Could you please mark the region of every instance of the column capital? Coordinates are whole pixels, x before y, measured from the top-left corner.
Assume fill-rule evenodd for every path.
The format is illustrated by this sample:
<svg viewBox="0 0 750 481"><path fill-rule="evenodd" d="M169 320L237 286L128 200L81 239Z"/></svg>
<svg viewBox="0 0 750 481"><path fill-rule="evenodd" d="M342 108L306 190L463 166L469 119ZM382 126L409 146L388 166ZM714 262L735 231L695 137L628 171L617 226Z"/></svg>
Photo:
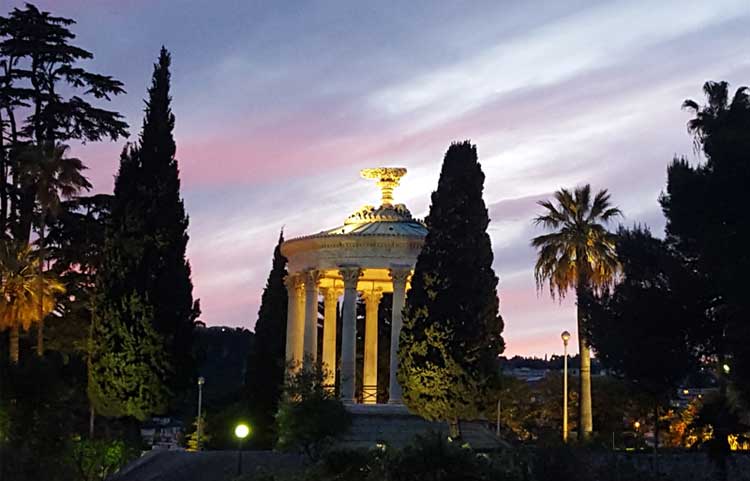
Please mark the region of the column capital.
<svg viewBox="0 0 750 481"><path fill-rule="evenodd" d="M381 299L382 299L383 295L382 289L371 289L362 292L362 296L368 306L373 304L377 306Z"/></svg>
<svg viewBox="0 0 750 481"><path fill-rule="evenodd" d="M302 275L304 280L305 287L308 289L318 288L317 287L322 277L322 272L316 269L309 269L304 271L303 271Z"/></svg>
<svg viewBox="0 0 750 481"><path fill-rule="evenodd" d="M389 271L389 275L394 283L406 283L412 275L412 266L397 266L395 265L390 267Z"/></svg>
<svg viewBox="0 0 750 481"><path fill-rule="evenodd" d="M302 281L300 273L288 273L284 278L284 283L288 290L293 290L297 288L301 287Z"/></svg>
<svg viewBox="0 0 750 481"><path fill-rule="evenodd" d="M333 302L337 301L339 297L343 294L343 289L336 287L327 287L321 289L324 297L325 301L329 302Z"/></svg>
<svg viewBox="0 0 750 481"><path fill-rule="evenodd" d="M348 289L352 288L356 289L358 281L362 274L362 269L358 266L340 266L339 272L342 277L344 281L345 288Z"/></svg>

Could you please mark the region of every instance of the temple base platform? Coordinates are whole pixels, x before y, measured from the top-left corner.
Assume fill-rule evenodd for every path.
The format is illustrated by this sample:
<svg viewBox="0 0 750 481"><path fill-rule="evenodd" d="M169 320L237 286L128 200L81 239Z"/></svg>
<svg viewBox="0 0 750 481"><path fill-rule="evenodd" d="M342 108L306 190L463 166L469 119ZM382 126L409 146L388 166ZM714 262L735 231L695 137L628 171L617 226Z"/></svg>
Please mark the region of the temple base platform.
<svg viewBox="0 0 750 481"><path fill-rule="evenodd" d="M345 407L352 417L352 423L348 432L340 438L339 443L341 447L370 449L382 446L400 448L411 443L417 435L426 435L432 432L440 432L447 437L448 431L447 423L428 421L410 412L403 404L349 404ZM496 436L485 421L461 421L462 442L467 444L477 451L484 452L499 450L510 446L507 442Z"/></svg>

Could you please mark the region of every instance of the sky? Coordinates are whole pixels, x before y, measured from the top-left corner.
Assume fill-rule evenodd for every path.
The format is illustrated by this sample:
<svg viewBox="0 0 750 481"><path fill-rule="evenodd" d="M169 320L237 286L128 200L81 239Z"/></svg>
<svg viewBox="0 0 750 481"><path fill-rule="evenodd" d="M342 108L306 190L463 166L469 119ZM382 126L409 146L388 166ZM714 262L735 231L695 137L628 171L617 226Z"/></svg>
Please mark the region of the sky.
<svg viewBox="0 0 750 481"><path fill-rule="evenodd" d="M409 169L394 197L420 218L428 214L430 193L436 188L443 155L452 141L469 139L476 144L486 177L484 196L489 212L507 355L543 355L562 351L560 331L576 332L574 302L552 300L546 291L537 292L533 275L535 254L528 241L540 232L531 221L541 211L537 203L560 188L590 183L593 189L608 189L625 214L624 225L645 224L660 236L665 225L657 199L665 187L667 165L676 154L700 162L685 127L690 115L679 107L687 97L703 101L701 87L706 80L728 80L734 88L750 84L750 1L677 1L408 1L357 2L348 0L291 2L234 0L39 0L38 7L76 20L77 44L95 53L87 68L122 79L128 92L107 105L127 116L133 141L142 122L143 100L160 46L165 45L173 55L172 87L182 191L190 218L189 257L205 323L253 328L279 230L290 238L337 226L361 205L378 203L379 190L358 176L360 168L397 165ZM96 192L111 192L123 141L75 146L74 154L85 160ZM3 13L23 2L2 0Z"/></svg>

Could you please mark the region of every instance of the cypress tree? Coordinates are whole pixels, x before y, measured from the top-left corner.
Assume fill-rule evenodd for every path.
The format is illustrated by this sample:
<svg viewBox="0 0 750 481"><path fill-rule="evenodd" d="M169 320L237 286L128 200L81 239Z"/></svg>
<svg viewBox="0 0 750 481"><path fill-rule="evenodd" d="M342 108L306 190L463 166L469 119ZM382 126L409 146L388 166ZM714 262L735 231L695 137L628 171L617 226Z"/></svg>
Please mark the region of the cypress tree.
<svg viewBox="0 0 750 481"><path fill-rule="evenodd" d="M499 280L492 269L493 256L490 239L486 231L489 223L488 213L482 197L484 176L477 158L476 146L466 141L451 145L445 156L437 190L432 194L430 210L426 222L429 231L417 262L404 312L404 322L400 339L398 377L407 407L427 419L448 421L452 436L460 436L459 420L475 418L482 408L486 393L497 373L497 356L505 349L501 334L503 326L496 289Z"/></svg>
<svg viewBox="0 0 750 481"><path fill-rule="evenodd" d="M193 301L190 265L186 258L188 220L180 194L179 168L175 157L176 147L173 135L175 118L171 110L170 81L171 56L163 46L158 61L154 68L153 80L149 92L144 122L139 144L134 153L138 159L137 182L138 195L129 208L139 210L143 220L145 247L139 277L140 285L154 306L154 328L164 339L169 356L176 369L176 375L171 379L170 386L179 392L188 388L194 373L194 366L191 354L193 338L194 322L199 314L198 303Z"/></svg>
<svg viewBox="0 0 750 481"><path fill-rule="evenodd" d="M137 192L137 161L132 148L126 148L122 155L116 182L112 214L107 229L102 257L103 261L97 273L89 352L89 371L88 394L95 413L111 417L130 416L142 420L153 414L165 411L172 393L166 386L166 378L174 372L174 367L169 361L164 342L154 329L154 310L145 292L138 288L139 273L145 249L145 239L138 237L143 230L144 219L135 210L129 211L127 199L133 199Z"/></svg>
<svg viewBox="0 0 750 481"><path fill-rule="evenodd" d="M164 410L169 402L173 403L189 385L193 372L191 352L194 322L199 312L197 302L193 303L189 264L185 257L188 221L180 194L179 171L175 157L176 147L172 133L175 119L170 107L170 55L163 47L153 73L140 141L123 153L115 187L115 193L105 246L104 261L99 272L94 320L90 393L97 408L105 414L142 416ZM129 370L133 370L133 386L122 386L122 379L128 379ZM154 392L140 400L132 389Z"/></svg>
<svg viewBox="0 0 750 481"><path fill-rule="evenodd" d="M287 275L287 260L281 253L280 247L284 240L282 231L274 251L272 265L262 297L255 329L255 348L249 357L246 384L248 395L253 404L256 415L256 439L259 444L270 448L273 444L273 434L274 416L277 410L283 386L286 361L285 356L287 309L288 298L284 280Z"/></svg>

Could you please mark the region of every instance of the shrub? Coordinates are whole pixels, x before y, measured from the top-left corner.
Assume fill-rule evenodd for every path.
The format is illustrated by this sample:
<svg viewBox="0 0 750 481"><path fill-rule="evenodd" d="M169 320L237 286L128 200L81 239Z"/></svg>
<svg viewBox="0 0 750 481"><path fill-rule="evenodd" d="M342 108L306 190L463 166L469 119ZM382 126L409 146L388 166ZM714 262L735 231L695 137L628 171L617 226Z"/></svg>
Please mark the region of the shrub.
<svg viewBox="0 0 750 481"><path fill-rule="evenodd" d="M395 453L386 460L385 464L386 479L390 481L518 481L524 479L525 465L516 457L505 455L489 455L478 453L471 449L449 441L437 432L417 437L414 443Z"/></svg>
<svg viewBox="0 0 750 481"><path fill-rule="evenodd" d="M350 423L350 417L343 405L325 385L325 371L311 362L306 362L304 367L287 376L283 395L276 418L278 436L277 447L282 450L301 451L311 460L317 460L334 439L348 430Z"/></svg>
<svg viewBox="0 0 750 481"><path fill-rule="evenodd" d="M72 441L68 450L68 461L73 467L78 479L82 481L103 481L113 474L138 455L138 450L128 446L125 442L118 440L111 441L103 440L96 440L77 438Z"/></svg>

